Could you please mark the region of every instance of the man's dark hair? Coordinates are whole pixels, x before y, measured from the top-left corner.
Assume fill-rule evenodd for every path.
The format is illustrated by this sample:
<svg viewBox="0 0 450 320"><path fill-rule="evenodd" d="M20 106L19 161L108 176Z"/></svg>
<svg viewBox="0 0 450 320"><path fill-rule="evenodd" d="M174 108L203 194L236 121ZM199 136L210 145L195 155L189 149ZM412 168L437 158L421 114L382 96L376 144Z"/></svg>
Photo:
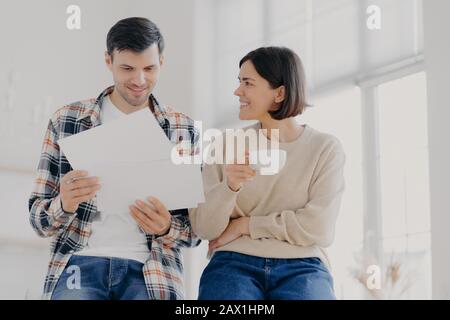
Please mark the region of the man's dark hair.
<svg viewBox="0 0 450 320"><path fill-rule="evenodd" d="M297 54L290 49L283 47L262 47L250 52L240 60L239 67L248 60L252 62L258 74L268 81L270 85L273 89L283 86L285 87L285 98L278 109L274 111L269 111L270 116L274 119L279 120L296 116L303 113L304 109L308 105L306 101L306 90L304 69L301 60Z"/></svg>
<svg viewBox="0 0 450 320"><path fill-rule="evenodd" d="M125 50L130 50L137 53L142 52L155 43L157 43L159 51L159 55L163 53L164 47L164 39L158 27L153 22L148 19L140 17L131 17L118 21L109 31L107 37L107 52L112 58L114 50L122 51Z"/></svg>

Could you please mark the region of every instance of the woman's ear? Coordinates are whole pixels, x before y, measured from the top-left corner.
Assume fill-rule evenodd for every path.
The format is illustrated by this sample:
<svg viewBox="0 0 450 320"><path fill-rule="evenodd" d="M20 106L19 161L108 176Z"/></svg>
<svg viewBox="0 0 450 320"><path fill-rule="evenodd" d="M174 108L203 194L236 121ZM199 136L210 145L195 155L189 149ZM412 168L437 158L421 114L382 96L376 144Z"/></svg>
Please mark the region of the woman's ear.
<svg viewBox="0 0 450 320"><path fill-rule="evenodd" d="M285 99L285 86L281 86L276 89L275 103L280 103L284 101Z"/></svg>
<svg viewBox="0 0 450 320"><path fill-rule="evenodd" d="M284 101L285 97L285 87L283 86L281 86L277 88L275 92L275 97L273 106L268 110L270 111L276 111L280 108L280 104Z"/></svg>

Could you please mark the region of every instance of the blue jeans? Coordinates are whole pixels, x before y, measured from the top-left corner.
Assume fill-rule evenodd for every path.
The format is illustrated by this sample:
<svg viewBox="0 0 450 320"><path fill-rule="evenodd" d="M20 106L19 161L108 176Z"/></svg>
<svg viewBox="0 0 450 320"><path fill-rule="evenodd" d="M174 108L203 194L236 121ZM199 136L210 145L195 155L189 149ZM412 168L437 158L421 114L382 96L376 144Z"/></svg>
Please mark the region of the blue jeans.
<svg viewBox="0 0 450 320"><path fill-rule="evenodd" d="M74 255L70 259L62 274L59 279L51 298L53 300L147 300L149 299L142 271L143 264L137 261L117 258L85 256L78 256Z"/></svg>
<svg viewBox="0 0 450 320"><path fill-rule="evenodd" d="M321 300L334 300L333 279L327 268L319 258L281 259L264 258L242 254L234 252L217 251L201 275L198 300Z"/></svg>

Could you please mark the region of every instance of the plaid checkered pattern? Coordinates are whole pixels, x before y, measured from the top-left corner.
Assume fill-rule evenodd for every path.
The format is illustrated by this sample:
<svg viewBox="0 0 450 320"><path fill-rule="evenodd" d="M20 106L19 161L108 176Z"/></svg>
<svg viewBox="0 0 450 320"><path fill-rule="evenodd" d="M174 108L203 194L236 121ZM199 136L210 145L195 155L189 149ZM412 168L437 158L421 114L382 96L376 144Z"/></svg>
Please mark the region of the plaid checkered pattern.
<svg viewBox="0 0 450 320"><path fill-rule="evenodd" d="M73 253L80 250L87 244L91 231L92 221L97 211L96 198L80 204L75 214L63 212L59 192L59 182L65 174L73 169L59 147L57 141L62 138L87 130L101 124L99 116L104 97L111 93L115 87L109 87L96 99L77 102L63 107L56 111L50 120L45 135L33 190L30 196L29 203L30 221L32 226L40 237L52 237L51 248L51 258L45 280L43 299L50 299L59 278ZM172 217L172 224L169 233L160 237L146 234L149 250L149 258L144 265L143 272L150 299L184 299L183 280L183 267L180 247L196 247L200 242L199 238L192 232L187 209L171 211ZM152 94L150 100L153 106L152 111L168 138L174 143L190 141L190 144L182 143L178 150L181 155L193 155L198 153L198 143L199 135L192 120L186 116L171 109L160 105Z"/></svg>

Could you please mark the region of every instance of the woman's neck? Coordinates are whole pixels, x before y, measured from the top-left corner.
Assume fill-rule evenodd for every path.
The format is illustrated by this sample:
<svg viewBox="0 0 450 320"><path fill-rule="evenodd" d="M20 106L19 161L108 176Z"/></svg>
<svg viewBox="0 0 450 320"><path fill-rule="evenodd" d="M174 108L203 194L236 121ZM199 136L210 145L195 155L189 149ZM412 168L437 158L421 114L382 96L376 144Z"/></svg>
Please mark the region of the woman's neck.
<svg viewBox="0 0 450 320"><path fill-rule="evenodd" d="M304 127L299 124L294 118L289 118L281 120L277 120L270 118L260 120L262 130L263 129L267 129L267 138L270 140L276 136L272 130L278 129L279 137L279 142L286 143L294 141L299 138L302 133L303 133Z"/></svg>

